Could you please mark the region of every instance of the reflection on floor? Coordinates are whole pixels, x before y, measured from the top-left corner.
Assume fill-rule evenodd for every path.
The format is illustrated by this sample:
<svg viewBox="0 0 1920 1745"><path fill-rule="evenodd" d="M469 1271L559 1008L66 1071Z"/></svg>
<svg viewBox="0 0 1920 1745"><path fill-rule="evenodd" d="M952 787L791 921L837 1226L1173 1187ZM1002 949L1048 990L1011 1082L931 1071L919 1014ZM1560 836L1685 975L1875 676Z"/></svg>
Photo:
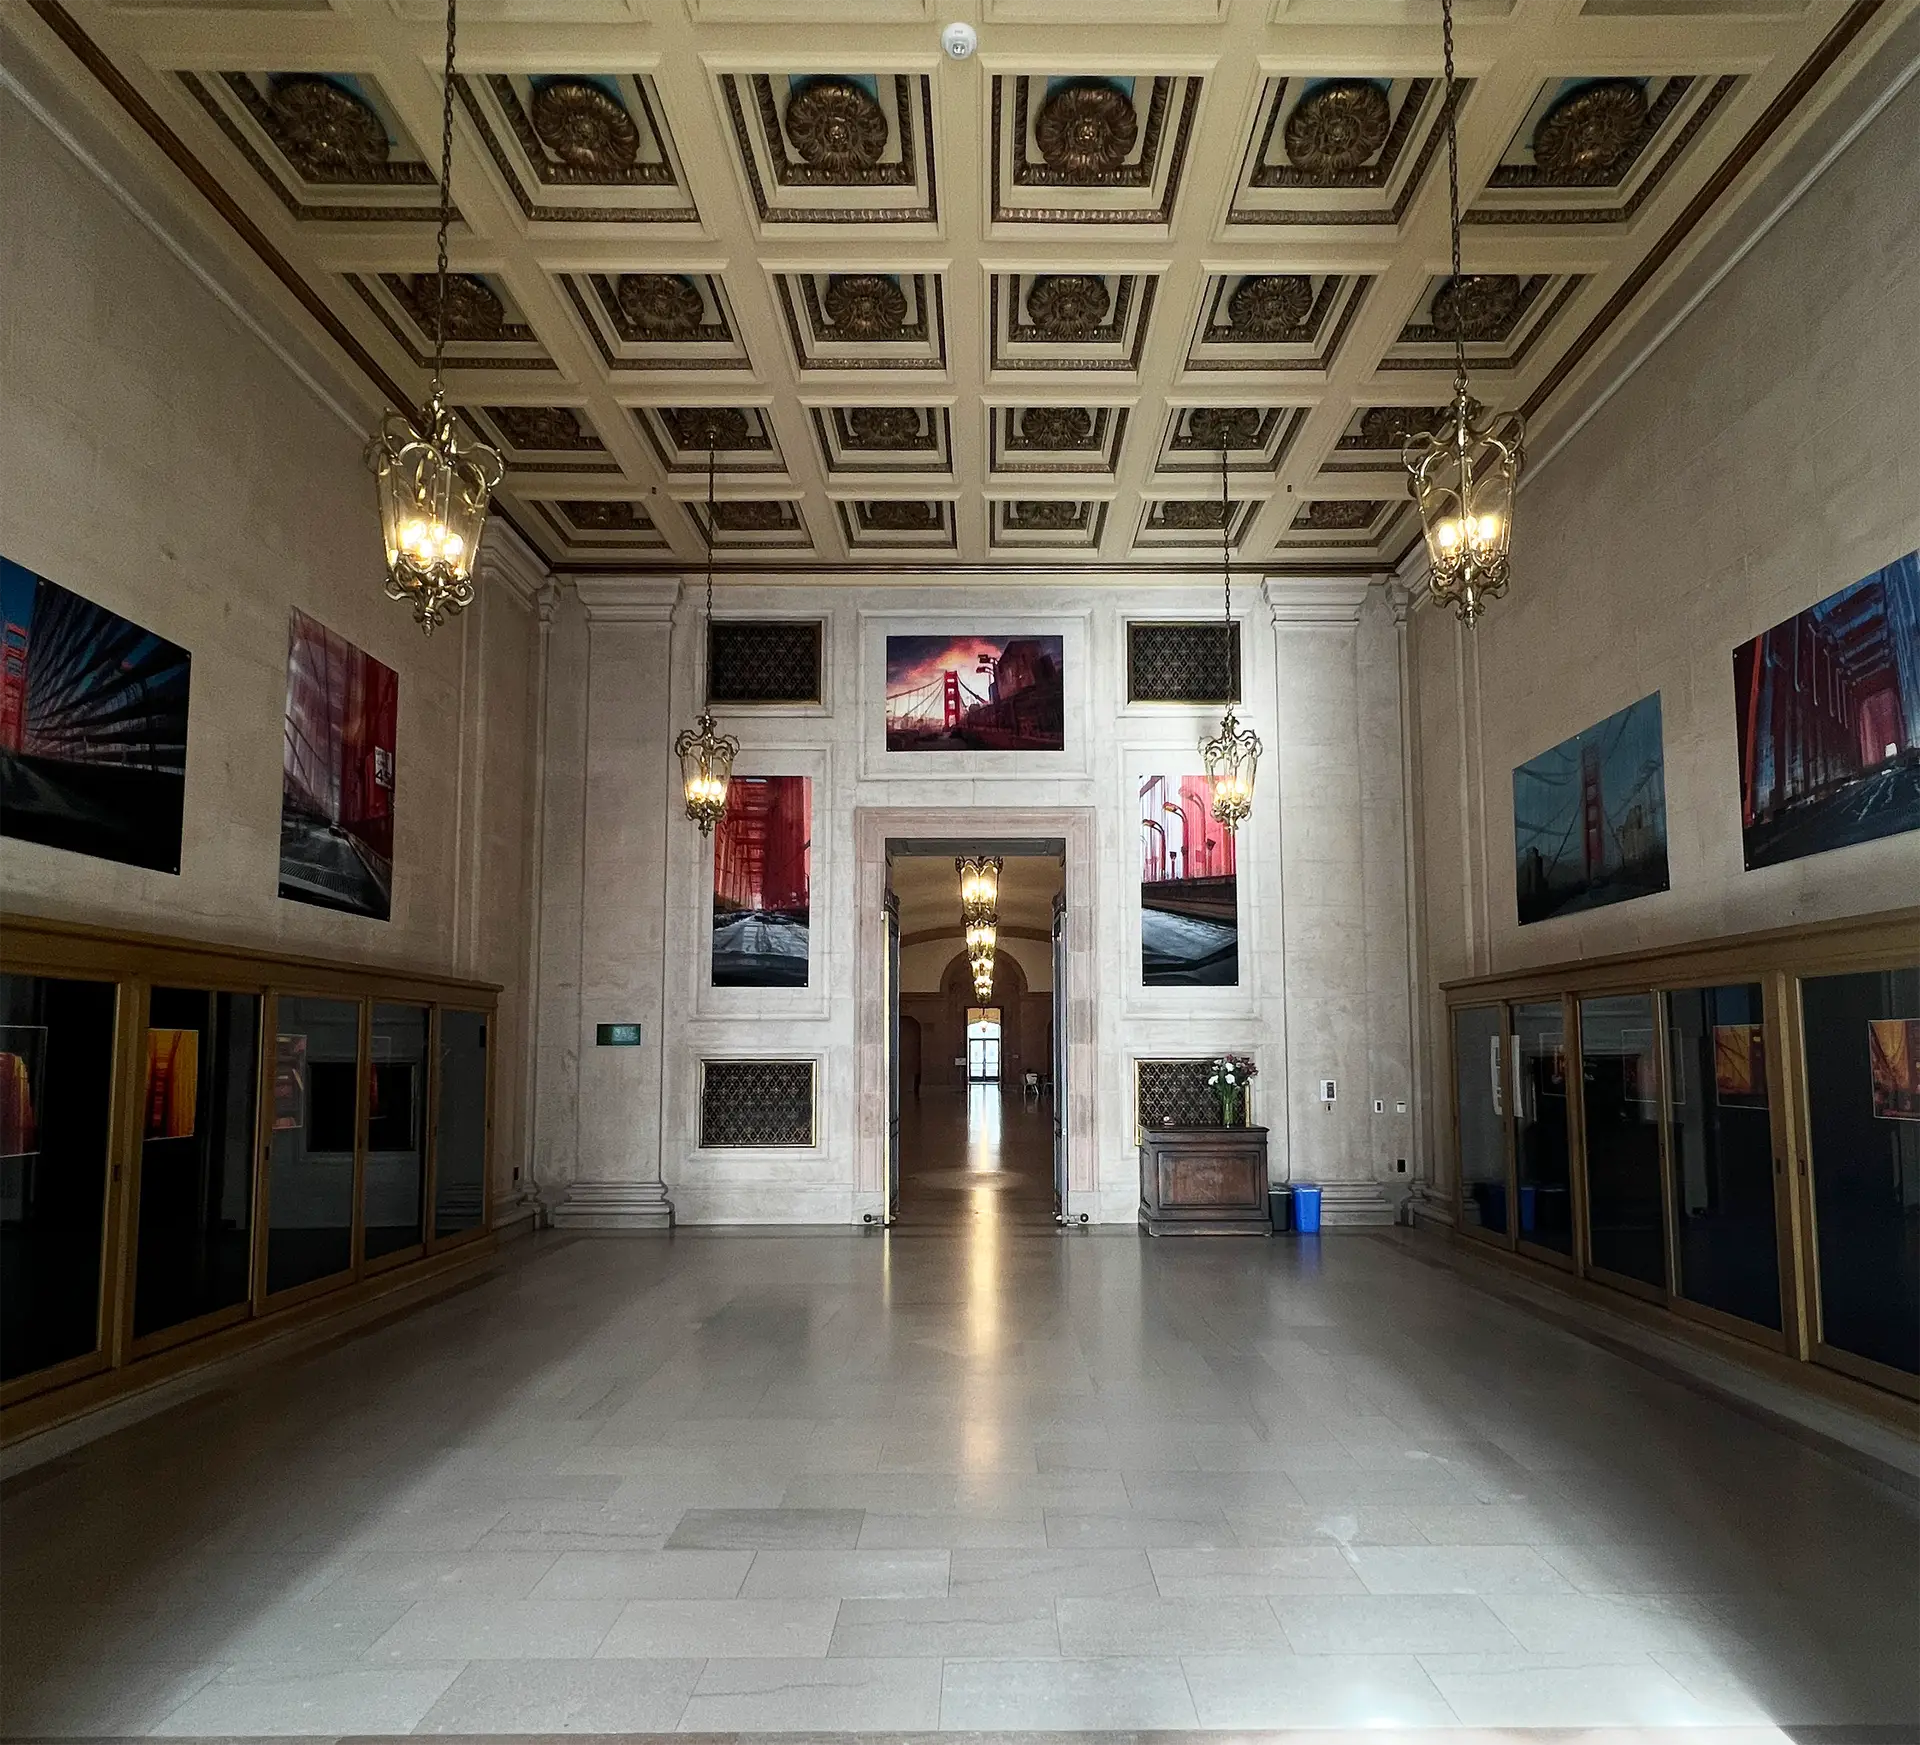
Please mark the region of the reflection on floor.
<svg viewBox="0 0 1920 1745"><path fill-rule="evenodd" d="M995 1084L975 1084L964 1088L926 1087L916 1096L909 1091L902 1099L899 1228L905 1231L954 1230L976 1220L1025 1230L1053 1227L1052 1101Z"/></svg>
<svg viewBox="0 0 1920 1745"><path fill-rule="evenodd" d="M1912 1723L1918 1713L1914 1505L1847 1466L1467 1284L1432 1242L1403 1232L1209 1243L1012 1227L984 1213L912 1235L677 1234L670 1239L537 1236L513 1247L502 1271L460 1295L87 1447L8 1486L0 1521L0 1711L7 1733L179 1734L975 1729L1745 1725L1740 1745L1785 1745L1792 1723ZM1025 1114L1002 1109L1004 1149Z"/></svg>

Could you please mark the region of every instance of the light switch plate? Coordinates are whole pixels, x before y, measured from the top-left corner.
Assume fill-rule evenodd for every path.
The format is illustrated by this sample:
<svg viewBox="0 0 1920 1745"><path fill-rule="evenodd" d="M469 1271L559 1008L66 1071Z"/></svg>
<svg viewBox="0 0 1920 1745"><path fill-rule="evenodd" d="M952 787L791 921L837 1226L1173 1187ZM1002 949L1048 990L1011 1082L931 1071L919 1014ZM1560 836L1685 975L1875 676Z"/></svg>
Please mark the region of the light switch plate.
<svg viewBox="0 0 1920 1745"><path fill-rule="evenodd" d="M1336 1099L1336 1082L1333 1078L1318 1080L1318 1091L1319 1099L1325 1104L1331 1105Z"/></svg>

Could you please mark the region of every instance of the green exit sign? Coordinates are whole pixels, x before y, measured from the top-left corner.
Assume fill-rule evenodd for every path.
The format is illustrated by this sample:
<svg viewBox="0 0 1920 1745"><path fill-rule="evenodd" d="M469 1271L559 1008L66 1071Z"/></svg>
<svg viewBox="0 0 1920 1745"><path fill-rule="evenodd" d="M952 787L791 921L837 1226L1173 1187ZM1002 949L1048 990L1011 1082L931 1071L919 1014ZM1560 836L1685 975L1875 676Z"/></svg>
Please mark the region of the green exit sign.
<svg viewBox="0 0 1920 1745"><path fill-rule="evenodd" d="M638 1023L603 1023L596 1026L596 1044L602 1047L639 1047L642 1040L642 1026Z"/></svg>

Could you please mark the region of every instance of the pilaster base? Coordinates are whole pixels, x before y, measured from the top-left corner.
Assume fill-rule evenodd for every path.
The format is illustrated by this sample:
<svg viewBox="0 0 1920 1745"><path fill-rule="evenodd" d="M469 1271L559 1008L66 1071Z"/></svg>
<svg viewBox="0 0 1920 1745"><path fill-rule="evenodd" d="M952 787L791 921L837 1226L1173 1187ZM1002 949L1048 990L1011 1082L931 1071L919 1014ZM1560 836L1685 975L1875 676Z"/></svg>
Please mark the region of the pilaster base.
<svg viewBox="0 0 1920 1745"><path fill-rule="evenodd" d="M492 1211L491 1227L495 1236L504 1239L525 1235L543 1227L546 1220L546 1210L536 1191L515 1189L496 1198Z"/></svg>
<svg viewBox="0 0 1920 1745"><path fill-rule="evenodd" d="M1446 1229L1452 1229L1456 1222L1455 1208L1451 1201L1437 1196L1428 1182L1418 1182L1413 1185L1407 1200L1408 1220L1415 1226Z"/></svg>
<svg viewBox="0 0 1920 1745"><path fill-rule="evenodd" d="M548 1217L553 1228L664 1231L673 1226L674 1209L660 1181L586 1181L570 1183L564 1199L549 1208Z"/></svg>
<svg viewBox="0 0 1920 1745"><path fill-rule="evenodd" d="M1322 1228L1390 1226L1396 1222L1396 1208L1377 1182L1330 1182L1320 1184L1322 1204Z"/></svg>

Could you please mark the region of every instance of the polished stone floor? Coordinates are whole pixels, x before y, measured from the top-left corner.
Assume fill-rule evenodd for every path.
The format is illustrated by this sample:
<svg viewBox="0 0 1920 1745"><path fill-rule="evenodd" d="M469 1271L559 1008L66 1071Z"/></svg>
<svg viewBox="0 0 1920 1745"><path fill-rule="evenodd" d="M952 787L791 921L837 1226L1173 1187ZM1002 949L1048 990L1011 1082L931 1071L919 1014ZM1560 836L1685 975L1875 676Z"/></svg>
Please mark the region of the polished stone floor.
<svg viewBox="0 0 1920 1745"><path fill-rule="evenodd" d="M1019 1089L980 1084L961 1089L928 1087L903 1096L901 1114L901 1178L897 1226L903 1234L956 1231L986 1220L1000 1229L1043 1230L1053 1225L1052 1099L1030 1096Z"/></svg>
<svg viewBox="0 0 1920 1745"><path fill-rule="evenodd" d="M1027 1188L968 1188L944 1232L933 1215L892 1235L687 1233L664 1239L542 1235L514 1246L500 1272L456 1296L83 1449L8 1486L0 1532L5 1731L177 1735L636 1731L1739 1725L1750 1742L1790 1723L1909 1723L1920 1717L1915 1506L1851 1468L1471 1285L1430 1240L1395 1231L1301 1239L1147 1240L997 1216Z"/></svg>

